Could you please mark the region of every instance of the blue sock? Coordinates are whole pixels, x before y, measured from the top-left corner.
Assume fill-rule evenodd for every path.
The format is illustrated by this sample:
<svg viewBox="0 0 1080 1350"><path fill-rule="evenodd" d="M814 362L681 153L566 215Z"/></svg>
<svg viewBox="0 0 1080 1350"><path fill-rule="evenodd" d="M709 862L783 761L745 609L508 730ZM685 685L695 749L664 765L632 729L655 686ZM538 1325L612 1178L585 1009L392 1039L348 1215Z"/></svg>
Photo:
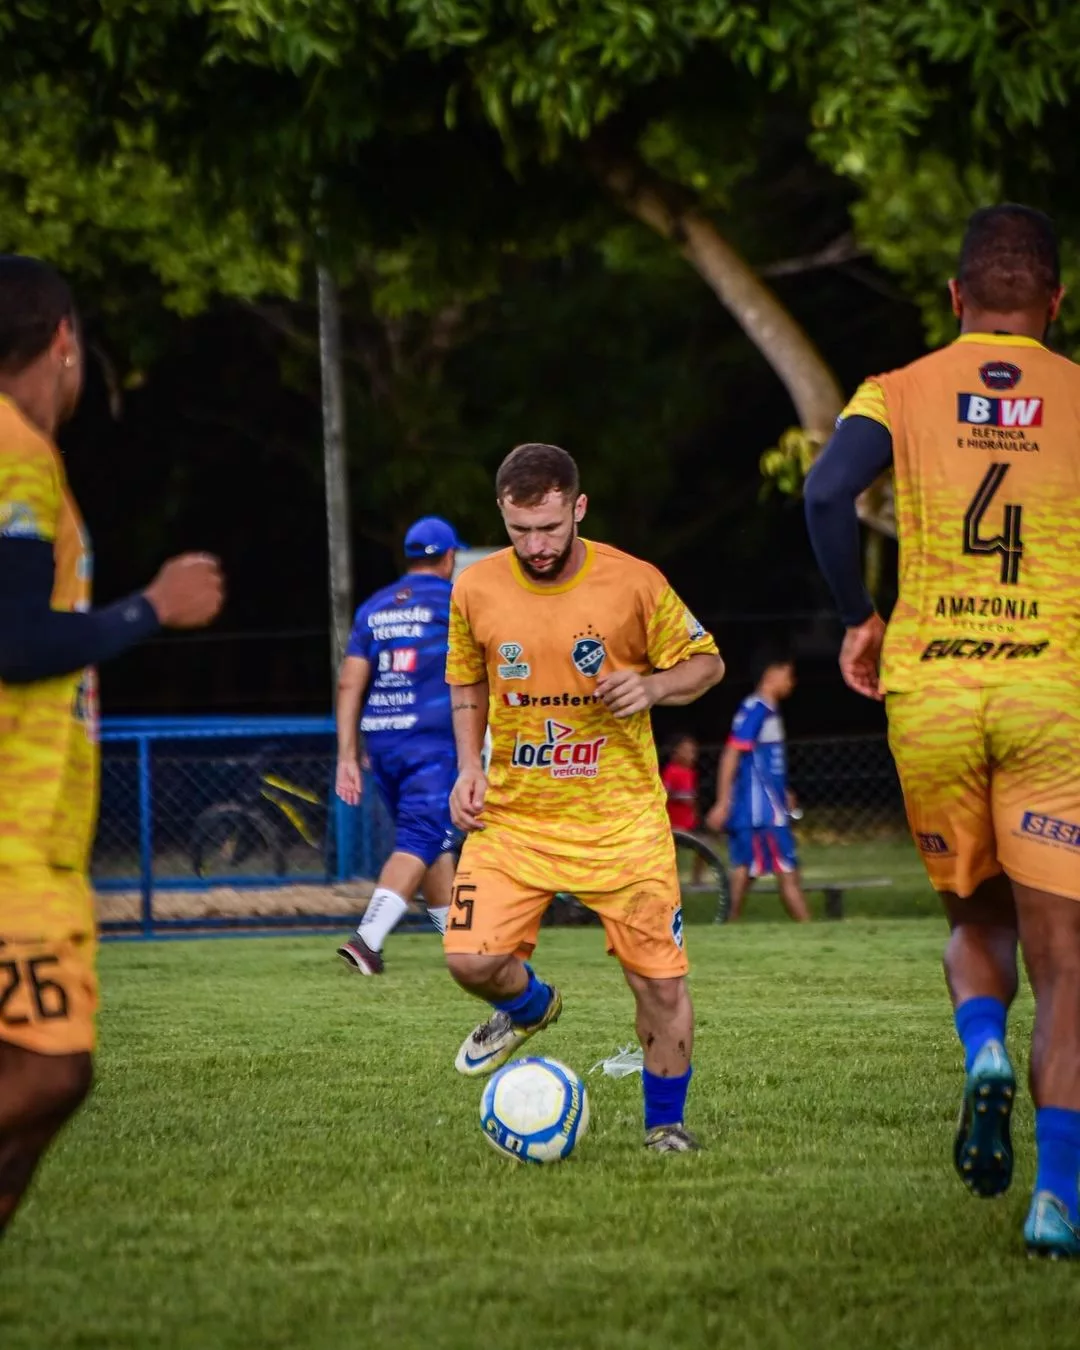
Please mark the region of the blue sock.
<svg viewBox="0 0 1080 1350"><path fill-rule="evenodd" d="M684 1121L685 1104L693 1068L688 1068L685 1074L679 1077L666 1077L655 1075L645 1068L642 1075L644 1098L645 1129L648 1131L658 1126L680 1124Z"/></svg>
<svg viewBox="0 0 1080 1350"><path fill-rule="evenodd" d="M528 975L528 982L523 992L511 999L493 1004L495 1008L508 1014L512 1022L518 1026L529 1026L538 1021L548 1009L551 997L551 987L539 980L530 966L526 963L525 968Z"/></svg>
<svg viewBox="0 0 1080 1350"><path fill-rule="evenodd" d="M986 1043L992 1040L997 1040L1004 1044L1006 1036L1007 1009L1005 1004L995 998L987 996L968 999L955 1008L955 1025L965 1051L965 1070L969 1071L975 1058Z"/></svg>
<svg viewBox="0 0 1080 1350"><path fill-rule="evenodd" d="M1043 1107L1036 1110L1036 1137L1038 1157L1035 1189L1049 1191L1066 1205L1070 1222L1077 1224L1080 1214L1080 1111L1051 1107Z"/></svg>

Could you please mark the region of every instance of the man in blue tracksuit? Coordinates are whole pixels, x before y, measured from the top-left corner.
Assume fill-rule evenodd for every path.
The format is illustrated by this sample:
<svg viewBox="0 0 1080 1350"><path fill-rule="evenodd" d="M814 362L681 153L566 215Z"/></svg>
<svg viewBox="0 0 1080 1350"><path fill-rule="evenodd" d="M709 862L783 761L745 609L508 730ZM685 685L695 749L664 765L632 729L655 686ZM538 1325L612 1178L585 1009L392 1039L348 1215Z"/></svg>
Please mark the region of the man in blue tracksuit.
<svg viewBox="0 0 1080 1350"><path fill-rule="evenodd" d="M358 972L372 976L383 972L383 942L405 912L410 898L422 887L429 915L441 933L445 929L454 871L452 848L455 837L449 814L449 797L457 772L449 690L445 678L451 583L456 550L463 547L451 525L436 516L418 520L405 535L406 573L397 582L375 593L358 609L339 678L336 710L338 741L337 794L350 805L359 803L362 787L358 740L358 726L378 789L395 823L395 842L357 931L337 951Z"/></svg>

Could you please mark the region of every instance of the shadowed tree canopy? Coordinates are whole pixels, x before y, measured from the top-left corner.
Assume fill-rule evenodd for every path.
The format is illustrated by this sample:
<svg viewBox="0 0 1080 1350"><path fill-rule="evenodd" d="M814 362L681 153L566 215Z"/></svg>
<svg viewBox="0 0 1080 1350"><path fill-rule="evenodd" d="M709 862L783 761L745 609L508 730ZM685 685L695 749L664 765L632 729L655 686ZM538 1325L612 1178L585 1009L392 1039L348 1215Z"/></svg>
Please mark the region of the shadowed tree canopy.
<svg viewBox="0 0 1080 1350"><path fill-rule="evenodd" d="M942 292L969 209L1006 194L1051 207L1077 156L1069 124L1080 18L1072 7L937 0L928 5L782 0L766 8L723 0L323 0L116 0L48 5L24 0L1 15L0 245L42 252L71 271L118 346L116 384L131 383L168 335L161 306L190 315L218 296L238 297L294 341L285 353L295 379L310 386L310 308L302 304L313 258L329 260L346 291L354 401L365 406L375 468L369 496L394 529L434 481L446 492L470 494L482 478L453 370L461 344L479 339L514 281L588 254L641 295L672 295L678 269L706 284L775 372L780 425L798 423L771 462L782 480L826 435L843 398L819 313L801 304L794 280L820 270L880 288L883 266L919 308L934 341L951 331ZM668 438L689 427L695 399L683 387L687 420L664 414L651 429ZM623 449L656 486L647 443ZM867 511L888 529L888 499L879 492ZM1080 228L1072 205L1059 212L1068 242Z"/></svg>

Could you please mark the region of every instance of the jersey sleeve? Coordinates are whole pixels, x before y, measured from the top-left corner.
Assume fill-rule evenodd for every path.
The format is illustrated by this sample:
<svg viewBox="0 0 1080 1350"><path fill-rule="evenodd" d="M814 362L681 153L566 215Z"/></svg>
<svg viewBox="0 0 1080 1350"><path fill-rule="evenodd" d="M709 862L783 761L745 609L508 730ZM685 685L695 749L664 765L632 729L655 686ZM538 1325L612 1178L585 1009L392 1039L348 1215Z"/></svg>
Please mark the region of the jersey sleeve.
<svg viewBox="0 0 1080 1350"><path fill-rule="evenodd" d="M346 657L357 657L362 658L370 662L372 651L372 635L370 626L367 621L367 611L366 606L357 610L345 653Z"/></svg>
<svg viewBox="0 0 1080 1350"><path fill-rule="evenodd" d="M483 651L476 640L458 598L455 594L451 599L449 620L446 680L448 684L461 686L477 684L487 679L487 669Z"/></svg>
<svg viewBox="0 0 1080 1350"><path fill-rule="evenodd" d="M665 582L648 619L647 636L648 659L655 670L667 670L697 654L718 654L717 644L677 595L672 587Z"/></svg>
<svg viewBox="0 0 1080 1350"><path fill-rule="evenodd" d="M728 744L741 751L750 751L754 749L760 735L769 710L766 704L760 701L754 703L749 707L741 707L735 715Z"/></svg>
<svg viewBox="0 0 1080 1350"><path fill-rule="evenodd" d="M0 454L0 538L37 540L51 544L56 538L62 491L59 471L51 456L38 451L7 454Z"/></svg>
<svg viewBox="0 0 1080 1350"><path fill-rule="evenodd" d="M872 420L891 432L891 427L884 389L878 380L871 378L862 382L838 417L838 424L852 417L861 416Z"/></svg>

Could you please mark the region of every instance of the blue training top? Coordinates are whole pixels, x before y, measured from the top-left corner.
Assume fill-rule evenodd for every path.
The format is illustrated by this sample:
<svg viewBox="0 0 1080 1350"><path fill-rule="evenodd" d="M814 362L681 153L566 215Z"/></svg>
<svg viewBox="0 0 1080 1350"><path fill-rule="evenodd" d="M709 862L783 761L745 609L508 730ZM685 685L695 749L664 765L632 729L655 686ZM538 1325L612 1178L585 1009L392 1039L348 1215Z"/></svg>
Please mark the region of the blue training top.
<svg viewBox="0 0 1080 1350"><path fill-rule="evenodd" d="M734 718L729 743L742 752L732 791L732 802L727 824L730 830L783 826L788 823L787 798L787 763L784 726L777 708L757 693L743 701Z"/></svg>
<svg viewBox="0 0 1080 1350"><path fill-rule="evenodd" d="M429 573L414 573L375 593L357 610L346 654L370 661L372 671L359 728L371 750L378 752L392 751L407 741L453 741L449 686L445 682L451 582Z"/></svg>

